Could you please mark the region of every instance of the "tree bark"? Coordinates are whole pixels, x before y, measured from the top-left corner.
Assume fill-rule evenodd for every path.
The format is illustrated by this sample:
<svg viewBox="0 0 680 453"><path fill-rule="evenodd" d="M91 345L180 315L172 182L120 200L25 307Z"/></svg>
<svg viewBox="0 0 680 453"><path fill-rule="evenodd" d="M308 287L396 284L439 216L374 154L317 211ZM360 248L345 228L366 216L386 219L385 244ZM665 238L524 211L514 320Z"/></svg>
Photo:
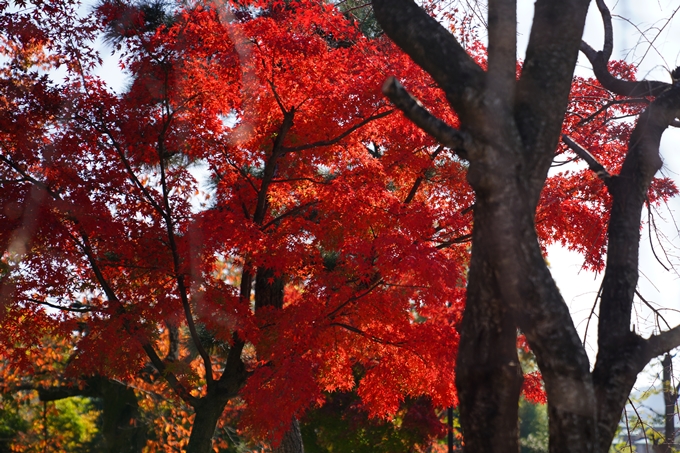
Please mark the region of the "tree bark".
<svg viewBox="0 0 680 453"><path fill-rule="evenodd" d="M141 453L148 438L148 428L139 417L139 408L137 398L132 388L118 382L110 380L100 376L95 376L87 379L87 384L84 388L72 387L44 388L38 389L39 397L42 402L54 401L75 396L84 396L101 399L102 407L102 424L101 429L104 446L103 453Z"/></svg>
<svg viewBox="0 0 680 453"><path fill-rule="evenodd" d="M208 453L212 452L212 442L217 424L230 397L223 392L210 392L195 406L195 417L192 425L192 429L186 451L186 453Z"/></svg>

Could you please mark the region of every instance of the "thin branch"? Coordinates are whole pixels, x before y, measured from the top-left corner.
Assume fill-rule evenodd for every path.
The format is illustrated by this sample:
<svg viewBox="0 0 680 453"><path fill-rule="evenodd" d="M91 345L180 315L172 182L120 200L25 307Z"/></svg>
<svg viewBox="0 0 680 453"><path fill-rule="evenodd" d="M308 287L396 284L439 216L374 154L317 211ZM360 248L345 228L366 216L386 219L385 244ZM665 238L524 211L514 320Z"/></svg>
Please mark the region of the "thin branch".
<svg viewBox="0 0 680 453"><path fill-rule="evenodd" d="M405 342L395 342L389 341L368 333L358 328L344 323L338 322L333 322L329 324L332 326L337 326L358 334L364 337L381 344L393 346L401 346L405 344Z"/></svg>
<svg viewBox="0 0 680 453"><path fill-rule="evenodd" d="M372 121L391 115L396 110L390 110L373 115L365 119L351 127L333 139L322 141L312 143L289 148L287 147L282 147L282 151L285 153L289 153L303 151L308 149L329 146L336 144L356 130L362 127Z"/></svg>
<svg viewBox="0 0 680 453"><path fill-rule="evenodd" d="M169 190L167 182L165 166L165 156L164 135L169 123L166 123L163 128L159 137L157 149L159 157L159 162L164 209L164 217L169 244L173 260L173 271L191 337L204 364L206 381L210 388L214 383L212 362L210 356L203 346L197 331L190 304L188 297L188 293L182 272L180 258L174 231L174 223L172 217L172 211L169 200Z"/></svg>
<svg viewBox="0 0 680 453"><path fill-rule="evenodd" d="M421 184L425 180L425 176L421 174L416 179L403 204L408 204L412 201L416 194ZM439 154L440 154L444 147L440 145L433 153L434 154L430 155L431 161L434 161Z"/></svg>
<svg viewBox="0 0 680 453"><path fill-rule="evenodd" d="M198 398L194 397L190 393L171 371L166 367L165 363L158 355L148 339L145 335L140 335L138 331L132 327L128 321L124 319L123 326L128 334L135 338L141 343L142 347L154 366L166 380L168 384L178 395L181 399L194 408L198 403ZM116 306L116 311L119 316L125 315L127 311L125 307L115 293L99 267L86 235L81 231L82 242L71 236L78 246L83 252L87 258L98 282L104 291L110 303Z"/></svg>
<svg viewBox="0 0 680 453"><path fill-rule="evenodd" d="M337 307L333 310L327 315L328 318L332 318L346 306L351 303L360 299L372 292L372 291L383 283L383 279L379 279L374 283L362 293L351 297Z"/></svg>
<svg viewBox="0 0 680 453"><path fill-rule="evenodd" d="M664 321L664 322L669 329L670 329L670 325L668 322L659 311L659 310L653 307L650 302L649 302L641 295L637 289L636 288L635 293L640 300L650 309L652 310L657 317Z"/></svg>
<svg viewBox="0 0 680 453"><path fill-rule="evenodd" d="M577 126L581 126L591 121L597 117L601 113L607 110L611 107L615 105L634 103L643 103L648 105L651 102L646 98L633 98L631 99L620 99L611 101L607 103L601 107L596 111L587 117L580 120Z"/></svg>
<svg viewBox="0 0 680 453"><path fill-rule="evenodd" d="M647 198L646 202L648 214L649 235L649 239L650 247L657 262L669 273L671 269L664 264L660 259L656 252L653 242L652 237L652 228L654 231L658 231L651 209L651 205L649 199ZM657 240L660 241L658 234L657 235ZM660 244L662 248L662 250L664 245Z"/></svg>
<svg viewBox="0 0 680 453"><path fill-rule="evenodd" d="M296 214L306 209L319 203L318 201L313 201L308 203L298 206L282 214L271 220L265 224L260 228L263 231L267 229L270 226L280 221L285 218Z"/></svg>
<svg viewBox="0 0 680 453"><path fill-rule="evenodd" d="M597 159L585 149L565 134L561 137L564 143L588 164L589 168L596 173L598 177L606 183L611 177L611 175L605 167L597 161Z"/></svg>
<svg viewBox="0 0 680 453"><path fill-rule="evenodd" d="M467 152L465 149L465 142L469 139L467 135L450 126L440 119L434 116L399 83L395 77L389 77L383 85L382 91L405 115L409 119L426 132L431 135L441 143L454 151L463 159L467 159Z"/></svg>
<svg viewBox="0 0 680 453"><path fill-rule="evenodd" d="M48 306L59 310L80 313L87 313L97 310L93 307L88 305L82 305L79 307L74 303L67 307L60 305L54 304L49 302L31 298L22 298L22 300L28 302L36 304Z"/></svg>
<svg viewBox="0 0 680 453"><path fill-rule="evenodd" d="M602 294L603 284L601 283L597 294L589 315L586 324L586 326L583 339L583 346L585 347L587 340L587 335L589 328L590 322L592 318L595 314L596 306L597 308L597 303Z"/></svg>
<svg viewBox="0 0 680 453"><path fill-rule="evenodd" d="M441 243L436 246L436 248L440 250L446 248L447 248L455 244L459 244L469 242L472 238L472 234L466 234L449 240Z"/></svg>

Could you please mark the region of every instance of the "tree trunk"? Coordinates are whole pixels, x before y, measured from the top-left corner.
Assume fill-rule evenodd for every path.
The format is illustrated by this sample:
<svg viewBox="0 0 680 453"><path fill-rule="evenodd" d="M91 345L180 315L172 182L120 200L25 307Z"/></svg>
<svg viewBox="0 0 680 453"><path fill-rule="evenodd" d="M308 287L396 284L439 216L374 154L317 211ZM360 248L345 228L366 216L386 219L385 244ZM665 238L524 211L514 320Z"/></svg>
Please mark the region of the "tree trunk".
<svg viewBox="0 0 680 453"><path fill-rule="evenodd" d="M663 392L665 407L665 426L664 439L662 451L664 453L672 453L675 442L675 428L674 424L675 418L675 406L677 399L677 395L672 385L672 360L670 354L666 353L662 362L663 370Z"/></svg>
<svg viewBox="0 0 680 453"><path fill-rule="evenodd" d="M461 426L465 436L465 452L518 452L518 401L523 380L516 347L517 330L499 296L497 286L483 283L493 281L492 271L479 252L473 249L473 257L470 268L466 307L460 329L461 337L456 366L456 387L465 391L459 392Z"/></svg>
<svg viewBox="0 0 680 453"><path fill-rule="evenodd" d="M255 286L255 302L256 312L263 307L273 307L279 310L283 308L285 283L283 278L275 274L274 270L266 268L259 268L256 273ZM293 417L291 428L286 432L280 445L273 449L273 453L304 453L303 443L299 424L297 419Z"/></svg>
<svg viewBox="0 0 680 453"><path fill-rule="evenodd" d="M189 441L186 449L186 453L212 453L212 441L217 424L229 399L223 394L213 393L209 392L200 402L195 409L195 416Z"/></svg>
<svg viewBox="0 0 680 453"><path fill-rule="evenodd" d="M304 450L301 433L298 420L294 417L293 419L290 430L287 431L279 445L272 449L272 453L304 453Z"/></svg>
<svg viewBox="0 0 680 453"><path fill-rule="evenodd" d="M140 418L138 402L133 389L121 383L99 376L95 376L87 379L87 384L84 388L72 387L42 388L38 390L40 400L44 402L55 401L76 396L85 396L100 399L102 406L102 424L101 429L104 447L103 453L141 453L148 438L148 426L143 423Z"/></svg>

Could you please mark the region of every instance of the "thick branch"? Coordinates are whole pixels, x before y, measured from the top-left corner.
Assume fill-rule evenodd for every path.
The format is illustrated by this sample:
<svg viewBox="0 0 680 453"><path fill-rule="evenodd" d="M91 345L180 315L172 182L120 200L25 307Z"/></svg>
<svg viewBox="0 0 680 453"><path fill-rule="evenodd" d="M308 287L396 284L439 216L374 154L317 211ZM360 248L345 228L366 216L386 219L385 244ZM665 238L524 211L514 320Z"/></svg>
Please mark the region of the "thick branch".
<svg viewBox="0 0 680 453"><path fill-rule="evenodd" d="M647 341L647 348L645 358L644 356L645 363L654 358L670 350L680 346L680 326L673 327L674 328L656 335L651 336Z"/></svg>
<svg viewBox="0 0 680 453"><path fill-rule="evenodd" d="M275 174L279 158L284 152L283 142L289 130L292 128L295 114L295 109L285 112L282 124L274 141L271 154L265 165L263 177L258 194L258 198L255 212L253 216L253 220L257 225L261 225L265 217L267 207L268 193L268 189Z"/></svg>
<svg viewBox="0 0 680 453"><path fill-rule="evenodd" d="M383 85L383 92L398 108L404 112L405 116L426 132L431 135L441 143L453 150L462 158L467 159L467 153L464 148L467 135L453 128L427 111L417 99L413 98L401 84L393 77L389 77Z"/></svg>
<svg viewBox="0 0 680 453"><path fill-rule="evenodd" d="M596 158L580 145L574 141L567 135L563 135L562 138L563 142L588 164L589 168L596 173L599 178L606 182L611 178L611 174L607 170Z"/></svg>
<svg viewBox="0 0 680 453"><path fill-rule="evenodd" d="M535 3L534 18L525 60L517 88L517 100L515 112L515 118L530 161L528 167L533 169L531 179L536 182L532 186L536 191L530 195L537 197L543 181L552 161L554 149L558 141L563 119L563 114L567 106L571 83L589 2L588 0L569 0L565 1L539 0Z"/></svg>
<svg viewBox="0 0 680 453"><path fill-rule="evenodd" d="M517 10L516 0L489 0L488 9L488 28L489 36L487 88L502 105L504 110L509 110L514 103L517 61L516 62Z"/></svg>
<svg viewBox="0 0 680 453"><path fill-rule="evenodd" d="M671 85L667 83L655 81L629 81L620 79L615 77L609 72L608 65L608 60L601 51L596 51L586 43L582 41L580 49L586 56L593 66L593 71L597 79L604 88L611 92L621 96L640 97L656 97L669 89Z"/></svg>
<svg viewBox="0 0 680 453"><path fill-rule="evenodd" d="M619 79L613 76L609 71L608 65L613 49L613 30L611 16L610 12L603 0L596 0L597 5L603 21L604 31L604 37L603 50L598 52L584 41L581 44L580 50L584 53L591 63L596 77L605 89L622 96L643 97L649 96L654 97L659 95L668 89L670 85L666 83L653 81L642 81L636 82Z"/></svg>
<svg viewBox="0 0 680 453"><path fill-rule="evenodd" d="M445 92L454 109L462 119L466 118L470 108L476 109L479 98L484 88L484 72L467 53L451 33L429 15L412 0L373 0L373 6L376 18L388 36L419 65L428 72Z"/></svg>

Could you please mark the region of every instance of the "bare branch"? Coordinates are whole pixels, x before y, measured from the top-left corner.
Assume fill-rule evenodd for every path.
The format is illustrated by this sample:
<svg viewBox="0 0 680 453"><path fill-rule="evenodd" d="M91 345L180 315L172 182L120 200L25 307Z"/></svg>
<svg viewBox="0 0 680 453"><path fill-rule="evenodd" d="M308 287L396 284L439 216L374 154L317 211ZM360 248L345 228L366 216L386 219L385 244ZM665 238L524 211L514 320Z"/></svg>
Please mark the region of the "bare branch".
<svg viewBox="0 0 680 453"><path fill-rule="evenodd" d="M651 336L647 341L647 347L646 356L642 359L648 361L655 357L659 356L676 347L680 346L680 326L677 326L669 330L656 335Z"/></svg>
<svg viewBox="0 0 680 453"><path fill-rule="evenodd" d="M584 118L579 121L578 126L581 126L590 122L600 114L615 105L626 104L641 103L649 105L650 101L646 98L634 98L630 99L619 99L608 102L601 107L596 111L587 117Z"/></svg>
<svg viewBox="0 0 680 453"><path fill-rule="evenodd" d="M611 16L609 10L603 0L597 0L597 5L602 17L605 31L605 37L602 51L596 51L588 44L582 40L580 49L586 56L593 66L593 70L597 79L605 89L622 96L644 97L648 96L655 97L669 89L671 85L663 82L649 81L628 81L616 78L609 71L608 64L613 48L613 34Z"/></svg>
<svg viewBox="0 0 680 453"><path fill-rule="evenodd" d="M604 29L604 40L602 54L603 58L608 61L610 59L613 49L613 34L612 19L611 14L608 8L603 0L596 0L596 3L601 15L603 23Z"/></svg>
<svg viewBox="0 0 680 453"><path fill-rule="evenodd" d="M611 174L607 170L596 158L585 149L566 135L562 135L563 142L588 164L589 168L596 173L599 178L606 182L611 178Z"/></svg>
<svg viewBox="0 0 680 453"><path fill-rule="evenodd" d="M311 143L290 148L286 147L282 147L282 151L285 153L303 151L308 149L329 146L337 143L358 129L373 121L387 116L395 112L392 110L388 110L371 116L361 121L348 129L333 139Z"/></svg>
<svg viewBox="0 0 680 453"><path fill-rule="evenodd" d="M395 77L389 77L383 85L383 92L405 115L409 119L426 132L431 135L441 143L453 150L463 159L467 159L467 153L464 148L467 137L467 135L453 128L426 110L418 100L411 96L405 88L397 81Z"/></svg>

